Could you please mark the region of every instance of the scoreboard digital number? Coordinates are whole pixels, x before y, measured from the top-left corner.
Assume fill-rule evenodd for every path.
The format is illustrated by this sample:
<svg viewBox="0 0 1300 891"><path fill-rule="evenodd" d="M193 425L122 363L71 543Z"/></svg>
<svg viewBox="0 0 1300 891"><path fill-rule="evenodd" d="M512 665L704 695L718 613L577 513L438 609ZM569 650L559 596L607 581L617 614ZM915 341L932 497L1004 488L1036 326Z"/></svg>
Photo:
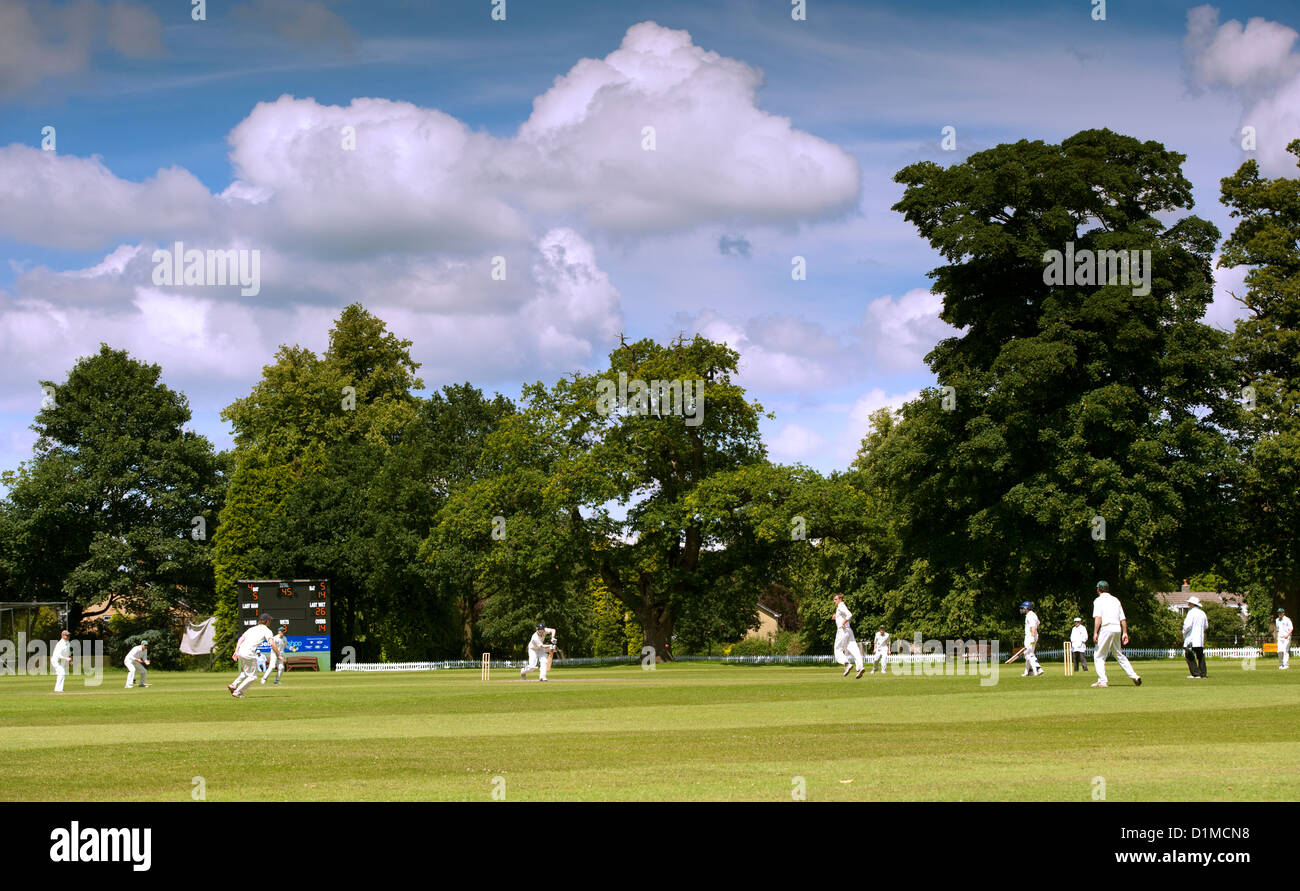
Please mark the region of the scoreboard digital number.
<svg viewBox="0 0 1300 891"><path fill-rule="evenodd" d="M287 638L287 655L316 655L323 671L329 669L331 627L329 581L324 579L296 580L241 580L237 582L239 589L239 611L241 630L256 625L261 614L266 613L273 617L270 626L273 634L283 627Z"/></svg>

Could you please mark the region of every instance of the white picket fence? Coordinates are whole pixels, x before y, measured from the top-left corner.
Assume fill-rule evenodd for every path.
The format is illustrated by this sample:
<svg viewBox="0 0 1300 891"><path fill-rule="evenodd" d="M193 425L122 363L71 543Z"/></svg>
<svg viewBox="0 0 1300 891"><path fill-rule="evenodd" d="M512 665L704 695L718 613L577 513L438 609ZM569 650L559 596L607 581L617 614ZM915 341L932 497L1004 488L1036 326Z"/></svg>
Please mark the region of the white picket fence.
<svg viewBox="0 0 1300 891"><path fill-rule="evenodd" d="M447 660L437 661L381 663L333 663L335 671L427 671L481 668L481 660ZM769 656L676 656L674 662L703 662L725 664L759 664L802 665L831 664L834 660L831 655ZM639 656L555 658L555 667L573 667L642 664ZM1183 649L1124 648L1126 657L1139 660L1185 658ZM1235 659L1253 659L1262 657L1261 651L1253 646L1228 648L1209 648L1204 651L1207 658ZM927 654L894 654L887 657L887 662L916 664L943 663L947 657L942 653ZM490 667L504 669L520 669L526 664L525 660L493 660ZM1065 658L1061 649L1038 652L1039 661L1054 661ZM1093 648L1088 648L1088 660L1093 660ZM1300 653L1300 648L1292 647L1292 655Z"/></svg>

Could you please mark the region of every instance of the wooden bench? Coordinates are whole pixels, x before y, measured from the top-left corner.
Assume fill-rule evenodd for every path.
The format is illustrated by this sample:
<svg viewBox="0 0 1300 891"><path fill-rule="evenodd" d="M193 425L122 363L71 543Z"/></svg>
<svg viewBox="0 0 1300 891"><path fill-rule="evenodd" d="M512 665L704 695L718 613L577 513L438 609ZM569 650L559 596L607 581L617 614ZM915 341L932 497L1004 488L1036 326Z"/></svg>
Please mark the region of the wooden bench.
<svg viewBox="0 0 1300 891"><path fill-rule="evenodd" d="M320 671L318 658L313 655L308 655L299 654L285 656L285 671L291 671L296 669L303 670Z"/></svg>

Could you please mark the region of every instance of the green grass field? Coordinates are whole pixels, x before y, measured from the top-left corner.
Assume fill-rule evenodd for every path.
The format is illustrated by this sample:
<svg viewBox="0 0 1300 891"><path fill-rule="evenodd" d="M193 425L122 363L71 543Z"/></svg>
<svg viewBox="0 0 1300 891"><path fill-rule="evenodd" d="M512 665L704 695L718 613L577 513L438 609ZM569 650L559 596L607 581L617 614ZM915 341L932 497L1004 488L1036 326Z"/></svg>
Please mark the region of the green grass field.
<svg viewBox="0 0 1300 891"><path fill-rule="evenodd" d="M1110 689L1091 689L1092 673L1065 678L1058 662L1042 678L1024 679L1012 665L994 686L980 687L977 677L872 676L841 678L838 668L686 664L553 670L551 682L520 681L517 671L498 667L486 684L477 670L397 673L291 673L281 687L252 685L245 700L234 700L224 689L234 674L150 672L150 688L123 690L124 672L108 673L98 688L71 677L61 697L48 677L0 676L0 799L84 801L191 800L195 777L203 777L207 800L491 800L503 777L506 800L791 800L801 778L809 801L950 800L1091 800L1102 776L1107 801L1294 800L1300 798L1300 672L1279 672L1271 660L1245 672L1238 662L1211 660L1209 680L1187 681L1181 661L1135 663L1145 682L1135 689L1112 664Z"/></svg>

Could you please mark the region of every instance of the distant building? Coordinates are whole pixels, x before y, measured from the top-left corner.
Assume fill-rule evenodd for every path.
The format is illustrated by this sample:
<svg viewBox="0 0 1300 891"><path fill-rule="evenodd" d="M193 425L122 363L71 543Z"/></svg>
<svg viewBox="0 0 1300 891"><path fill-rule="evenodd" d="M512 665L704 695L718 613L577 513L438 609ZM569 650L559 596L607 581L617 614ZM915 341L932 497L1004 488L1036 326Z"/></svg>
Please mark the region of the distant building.
<svg viewBox="0 0 1300 891"><path fill-rule="evenodd" d="M1186 613L1188 606L1188 599L1192 596L1198 597L1202 606L1219 605L1235 609L1245 618L1248 614L1246 600L1243 595L1225 592L1192 591L1187 581L1186 579L1178 592L1164 592L1155 594L1157 598L1170 609L1181 614Z"/></svg>
<svg viewBox="0 0 1300 891"><path fill-rule="evenodd" d="M781 614L761 604L757 604L759 624L758 629L752 629L746 633L745 639L753 639L758 638L768 641L773 641L781 628L780 624Z"/></svg>

